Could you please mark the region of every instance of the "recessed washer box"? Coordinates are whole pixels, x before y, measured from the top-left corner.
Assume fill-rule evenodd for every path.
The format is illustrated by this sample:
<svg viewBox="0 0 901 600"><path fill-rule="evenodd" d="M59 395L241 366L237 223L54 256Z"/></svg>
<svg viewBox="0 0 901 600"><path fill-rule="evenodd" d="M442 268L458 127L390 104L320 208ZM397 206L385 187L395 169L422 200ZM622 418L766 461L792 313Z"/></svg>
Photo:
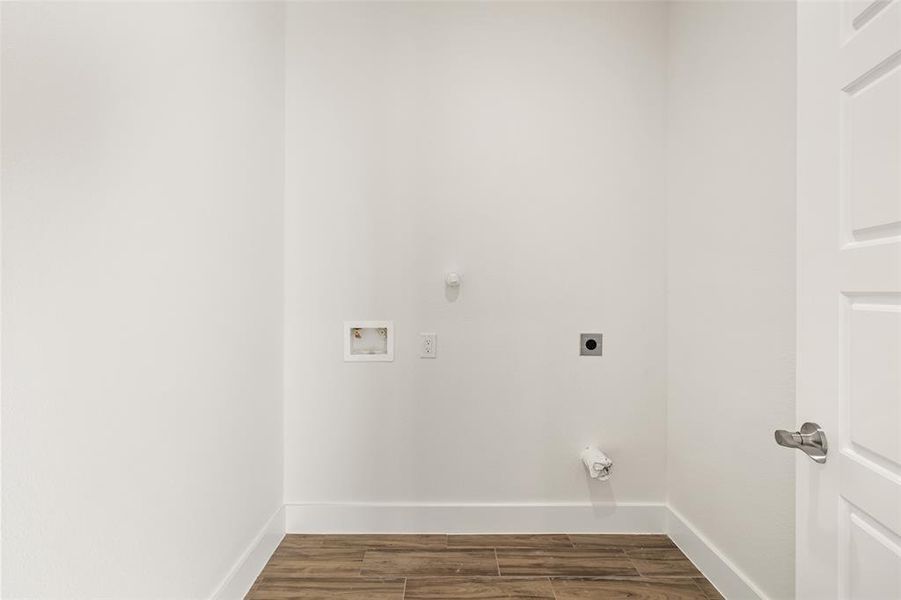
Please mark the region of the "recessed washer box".
<svg viewBox="0 0 901 600"><path fill-rule="evenodd" d="M580 336L580 355L585 356L602 356L603 344L603 335L600 333L582 333Z"/></svg>
<svg viewBox="0 0 901 600"><path fill-rule="evenodd" d="M394 326L392 321L345 321L343 330L344 342L344 361L349 362L384 362L393 361L394 355Z"/></svg>

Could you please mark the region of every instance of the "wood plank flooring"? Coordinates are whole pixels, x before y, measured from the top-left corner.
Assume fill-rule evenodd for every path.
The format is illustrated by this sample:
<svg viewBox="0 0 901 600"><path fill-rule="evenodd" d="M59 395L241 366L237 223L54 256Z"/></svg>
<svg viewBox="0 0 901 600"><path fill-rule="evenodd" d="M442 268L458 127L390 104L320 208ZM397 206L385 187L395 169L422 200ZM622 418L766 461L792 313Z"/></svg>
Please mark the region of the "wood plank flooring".
<svg viewBox="0 0 901 600"><path fill-rule="evenodd" d="M680 600L723 600L721 596L666 535L577 535L555 534L531 535L289 535L285 537L248 594L247 600Z"/></svg>

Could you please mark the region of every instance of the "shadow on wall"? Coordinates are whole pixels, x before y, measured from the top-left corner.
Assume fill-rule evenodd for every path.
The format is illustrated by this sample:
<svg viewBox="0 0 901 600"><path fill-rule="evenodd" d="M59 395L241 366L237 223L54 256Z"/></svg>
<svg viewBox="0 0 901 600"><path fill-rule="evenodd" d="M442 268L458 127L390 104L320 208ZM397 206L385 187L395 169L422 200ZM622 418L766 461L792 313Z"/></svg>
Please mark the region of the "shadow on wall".
<svg viewBox="0 0 901 600"><path fill-rule="evenodd" d="M607 481L597 481L586 476L585 479L586 490L592 507L592 512L595 517L600 517L609 516L615 513L617 508L616 503L616 496L614 490L612 479Z"/></svg>

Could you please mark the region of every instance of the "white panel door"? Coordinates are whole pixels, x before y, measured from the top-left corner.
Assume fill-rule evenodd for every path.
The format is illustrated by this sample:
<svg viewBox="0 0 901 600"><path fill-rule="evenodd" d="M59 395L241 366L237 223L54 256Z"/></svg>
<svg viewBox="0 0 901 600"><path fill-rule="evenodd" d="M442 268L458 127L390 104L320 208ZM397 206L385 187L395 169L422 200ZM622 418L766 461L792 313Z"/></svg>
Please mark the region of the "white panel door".
<svg viewBox="0 0 901 600"><path fill-rule="evenodd" d="M801 1L798 16L798 421L817 421L826 432L830 445L826 464L816 464L799 451L797 459L797 597L805 599L901 600L901 0L845 0L832 2Z"/></svg>

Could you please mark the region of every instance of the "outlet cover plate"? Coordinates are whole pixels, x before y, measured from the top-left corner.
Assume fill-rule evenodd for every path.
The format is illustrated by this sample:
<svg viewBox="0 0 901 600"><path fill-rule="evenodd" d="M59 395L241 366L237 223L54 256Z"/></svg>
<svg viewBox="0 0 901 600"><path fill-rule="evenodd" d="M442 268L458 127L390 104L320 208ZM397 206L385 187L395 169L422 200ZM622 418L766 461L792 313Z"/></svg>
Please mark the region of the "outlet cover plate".
<svg viewBox="0 0 901 600"><path fill-rule="evenodd" d="M603 350L603 334L599 333L582 333L580 336L580 356L602 356Z"/></svg>
<svg viewBox="0 0 901 600"><path fill-rule="evenodd" d="M437 335L434 333L420 333L420 358L425 358L432 359L436 358L437 352Z"/></svg>

